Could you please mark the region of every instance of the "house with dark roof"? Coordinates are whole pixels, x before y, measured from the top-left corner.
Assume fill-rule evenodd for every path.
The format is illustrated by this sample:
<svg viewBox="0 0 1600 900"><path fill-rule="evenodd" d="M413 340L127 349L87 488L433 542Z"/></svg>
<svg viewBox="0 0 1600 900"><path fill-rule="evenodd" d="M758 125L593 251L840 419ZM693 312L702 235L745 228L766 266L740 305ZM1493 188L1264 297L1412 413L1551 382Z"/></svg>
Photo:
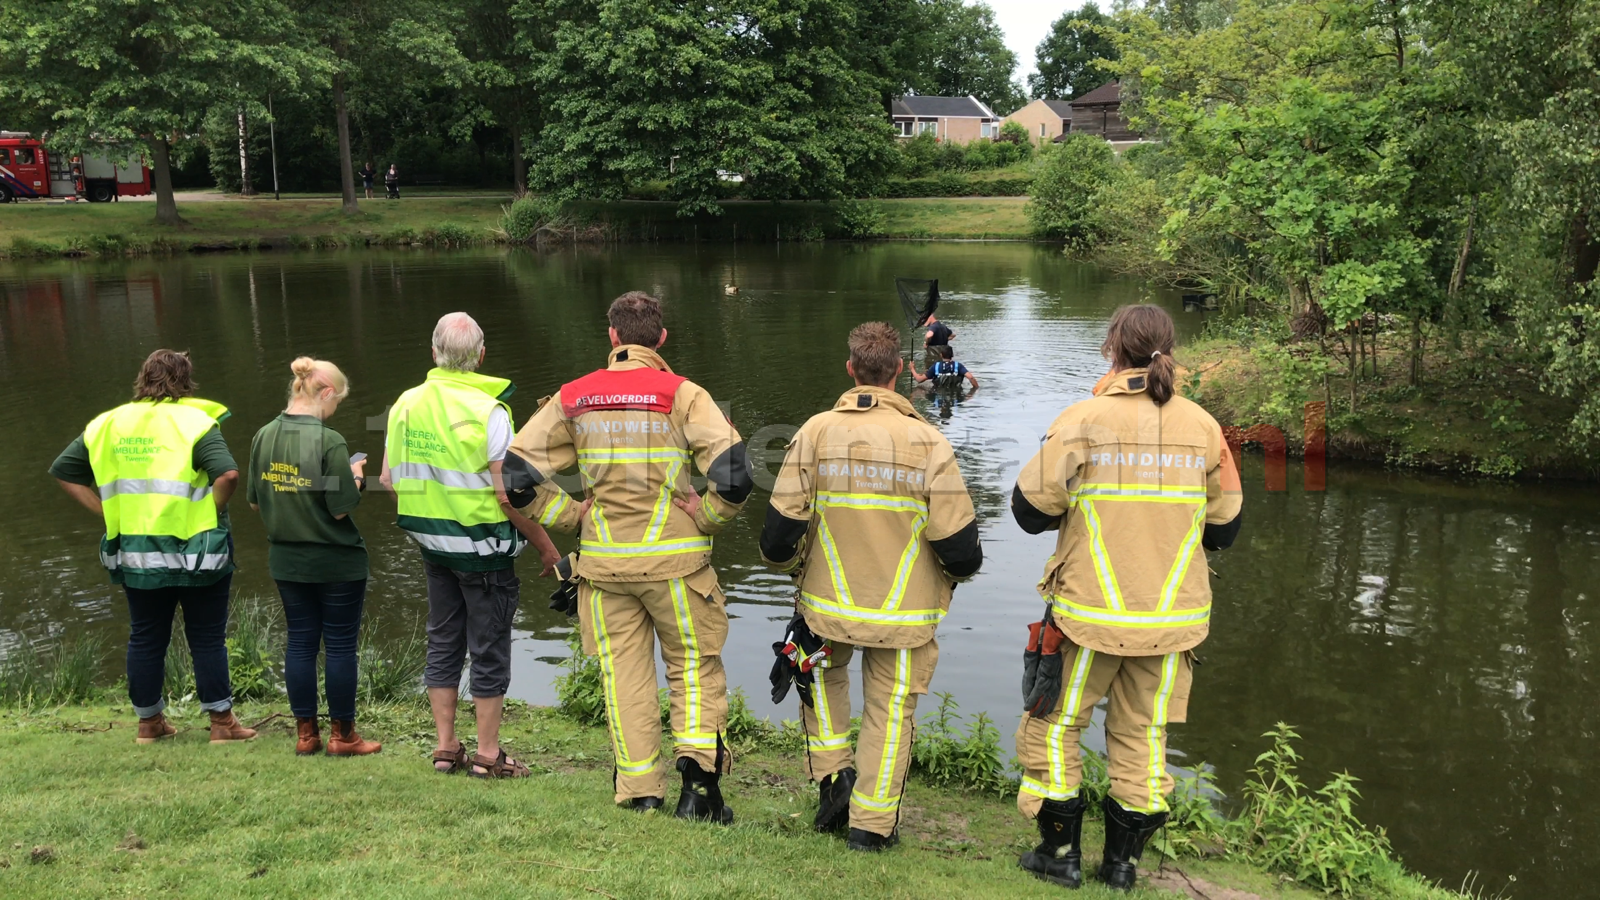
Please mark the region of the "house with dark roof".
<svg viewBox="0 0 1600 900"><path fill-rule="evenodd" d="M893 100L891 106L891 118L899 137L909 138L925 133L931 133L939 140L963 144L980 139L991 139L998 136L1000 118L987 106L973 96L955 97L908 95Z"/></svg>
<svg viewBox="0 0 1600 900"><path fill-rule="evenodd" d="M1121 98L1120 84L1114 81L1101 86L1071 101L1071 132L1075 134L1093 134L1112 142L1139 141L1141 136L1131 131L1120 110Z"/></svg>
<svg viewBox="0 0 1600 900"><path fill-rule="evenodd" d="M1035 143L1046 143L1068 132L1070 128L1072 109L1069 101L1050 99L1037 99L1005 117L1002 123L1014 122L1023 126Z"/></svg>

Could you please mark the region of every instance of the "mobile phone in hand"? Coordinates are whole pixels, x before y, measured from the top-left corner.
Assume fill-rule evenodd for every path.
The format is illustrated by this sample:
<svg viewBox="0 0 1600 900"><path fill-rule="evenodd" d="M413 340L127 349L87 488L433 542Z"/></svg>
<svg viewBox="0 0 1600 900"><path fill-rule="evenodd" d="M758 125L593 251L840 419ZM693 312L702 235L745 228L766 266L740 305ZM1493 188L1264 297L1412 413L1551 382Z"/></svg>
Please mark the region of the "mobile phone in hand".
<svg viewBox="0 0 1600 900"><path fill-rule="evenodd" d="M350 456L350 461L351 465L357 464L367 459L367 454L364 452L356 452Z"/></svg>

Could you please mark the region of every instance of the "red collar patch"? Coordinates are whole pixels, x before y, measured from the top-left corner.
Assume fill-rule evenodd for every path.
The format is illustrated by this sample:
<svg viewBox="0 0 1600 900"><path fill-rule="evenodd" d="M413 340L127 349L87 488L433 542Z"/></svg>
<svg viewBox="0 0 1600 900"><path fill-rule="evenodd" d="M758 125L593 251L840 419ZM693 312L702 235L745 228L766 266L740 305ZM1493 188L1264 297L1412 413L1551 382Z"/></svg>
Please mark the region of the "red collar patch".
<svg viewBox="0 0 1600 900"><path fill-rule="evenodd" d="M561 402L565 416L571 419L588 412L602 410L635 410L671 414L676 390L686 379L681 376L647 367L624 370L599 370L565 385L561 388Z"/></svg>

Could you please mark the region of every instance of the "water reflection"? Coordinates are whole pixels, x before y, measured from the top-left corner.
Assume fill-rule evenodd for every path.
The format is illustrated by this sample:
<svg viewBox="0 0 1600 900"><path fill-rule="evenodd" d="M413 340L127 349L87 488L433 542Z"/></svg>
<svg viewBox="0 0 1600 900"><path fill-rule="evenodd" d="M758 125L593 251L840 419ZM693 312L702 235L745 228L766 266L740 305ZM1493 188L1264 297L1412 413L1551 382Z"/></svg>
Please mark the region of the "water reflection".
<svg viewBox="0 0 1600 900"><path fill-rule="evenodd" d="M900 319L893 277L939 277L959 354L983 388L948 397L917 390L913 401L954 443L981 519L988 562L979 579L960 588L941 633L941 661L933 689L953 691L965 711L988 710L1008 736L1017 714L1017 662L1027 623L1043 609L1033 586L1053 541L1015 529L1005 508L1011 481L1057 412L1086 395L1105 367L1097 352L1107 316L1118 305L1152 296L1148 289L1027 245L576 248L553 253L263 255L99 263L22 263L0 269L0 384L13 401L0 408L0 429L17 439L0 481L7 504L0 558L0 640L98 630L121 642L127 613L94 560L100 525L68 502L44 474L52 457L95 414L124 400L139 360L157 345L191 349L204 394L233 408L223 432L241 460L255 429L282 408L289 360L303 353L335 359L352 379L352 395L332 422L358 451L379 449L386 405L425 373L433 321L452 308L472 311L488 332L488 371L519 383L512 409L522 419L540 397L605 361L605 304L621 291L646 285L668 301L668 361L726 403L757 464L773 472L792 429L846 390L844 334L865 318ZM1262 745L1257 735L1282 718L1301 728L1309 777L1342 768L1361 776L1366 818L1387 828L1407 861L1452 885L1471 869L1492 889L1516 874L1518 896L1587 894L1600 868L1582 848L1600 834L1593 808L1600 797L1588 742L1595 737L1596 576L1600 574L1600 511L1589 488L1485 485L1334 466L1325 492L1306 493L1292 471L1287 492L1265 492L1259 464L1249 461L1241 543L1214 558L1216 610L1187 724L1174 730L1184 758L1216 764L1223 789L1235 788ZM766 496L758 490L747 513L718 539L716 557L733 614L727 668L760 715L795 717L766 703L770 645L792 602L790 582L761 567L755 541ZM393 526L393 502L374 494L357 513L374 566L368 625L381 636L409 636L421 627L424 585L415 551ZM550 586L529 577L518 625L513 692L548 703L569 622L544 608ZM272 595L259 520L236 509L240 592ZM1199 316L1176 313L1176 298L1157 294L1191 331Z"/></svg>

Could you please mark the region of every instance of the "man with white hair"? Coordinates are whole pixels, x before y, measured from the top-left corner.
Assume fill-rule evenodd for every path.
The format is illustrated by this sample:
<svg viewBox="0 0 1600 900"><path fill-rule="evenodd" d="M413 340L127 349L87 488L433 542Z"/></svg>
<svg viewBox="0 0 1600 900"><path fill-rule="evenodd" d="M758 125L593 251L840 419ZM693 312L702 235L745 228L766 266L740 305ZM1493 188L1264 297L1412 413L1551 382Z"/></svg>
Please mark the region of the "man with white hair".
<svg viewBox="0 0 1600 900"><path fill-rule="evenodd" d="M502 465L513 434L507 397L515 390L510 381L477 373L485 354L483 331L468 314L456 311L440 318L432 335L434 367L423 384L404 392L389 413L382 483L398 495L398 524L421 547L429 600L426 685L438 735L433 767L440 773L463 771L484 778L527 777L529 767L505 755L498 742L503 702L510 680L510 630L520 599L514 560L529 541L537 548L547 573L560 557L543 528L511 508L502 480ZM470 689L476 710L478 744L471 759L454 732L463 657L471 651Z"/></svg>

